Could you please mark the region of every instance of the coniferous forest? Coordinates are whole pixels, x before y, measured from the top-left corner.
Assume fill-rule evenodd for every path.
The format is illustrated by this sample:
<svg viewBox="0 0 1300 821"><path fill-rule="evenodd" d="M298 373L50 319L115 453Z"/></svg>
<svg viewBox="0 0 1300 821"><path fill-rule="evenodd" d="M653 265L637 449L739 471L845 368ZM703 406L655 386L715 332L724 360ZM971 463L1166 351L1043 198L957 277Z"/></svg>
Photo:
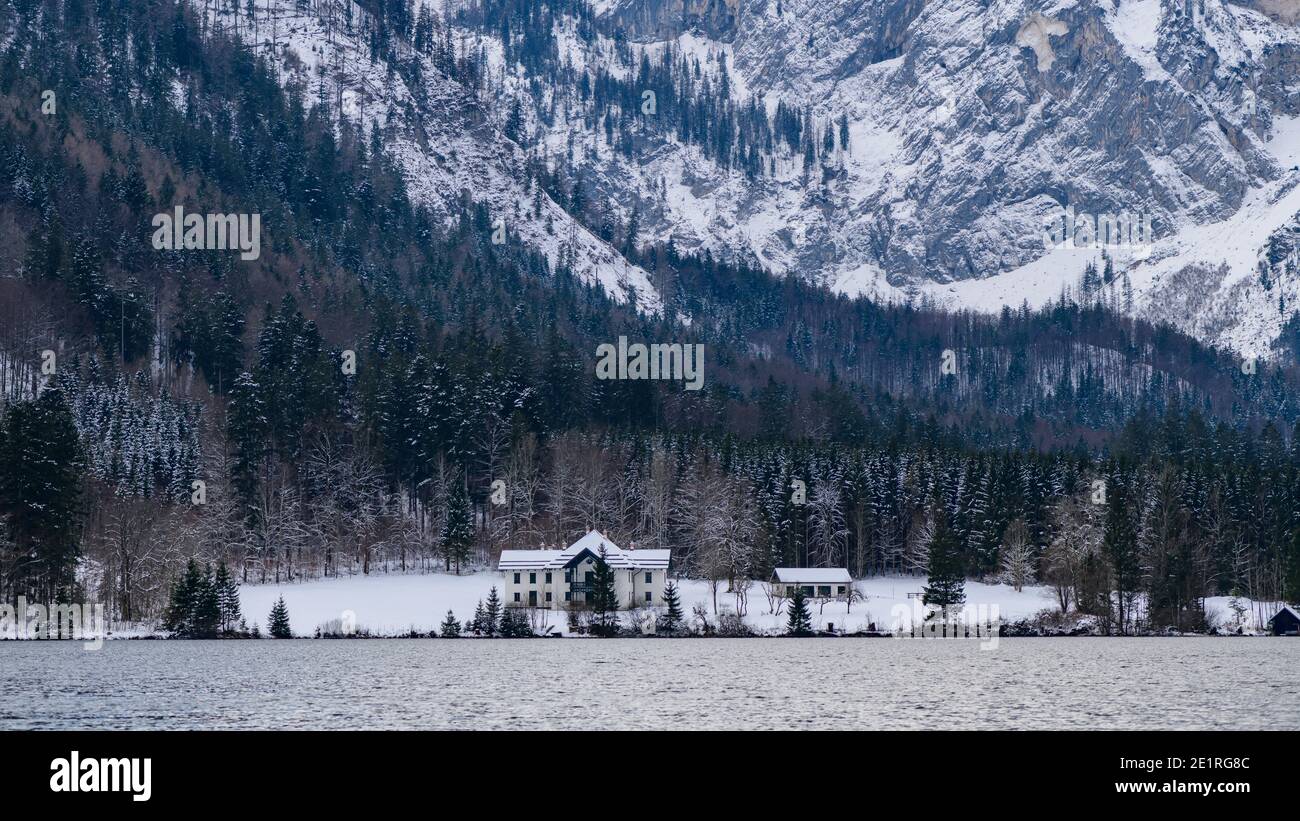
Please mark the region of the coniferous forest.
<svg viewBox="0 0 1300 821"><path fill-rule="evenodd" d="M855 577L892 573L1042 583L1055 590L1061 608L1094 616L1103 633L1207 629L1204 598L1228 594L1263 602L1300 601L1300 345L1284 339L1272 361L1253 362L1125 314L1122 282L1105 262L1044 308L1006 308L996 315L942 310L924 301L881 303L641 235L636 222L604 214L580 167L531 144L527 125L542 105L508 116L500 128L534 157L524 177L652 276L664 299L660 312L645 311L523 244L493 242L494 211L466 190L450 215L420 205L377 126L368 130L319 90L283 76L234 26L215 25L178 0L6 0L0 10L0 599L104 600L116 621L169 620L203 636L229 626L231 585L379 573L462 572L491 566L501 549L565 545L594 527L621 544L672 548L673 574L741 586L782 566L848 568ZM504 29L510 59L531 65L596 113L611 142L633 158L649 139L679 139L755 176L794 155L810 169L847 137L804 111L727 98L671 49L627 78L560 62L542 21L559 3L494 1L463 8L460 24ZM470 108L492 93L483 56L454 39L437 14L404 0L342 4L335 22L405 72L424 71L418 53L464 90ZM622 338L704 345L704 388L691 392L678 381L596 379L596 347ZM263 245L255 261L224 250L156 250L151 218L180 204L194 213L260 213ZM632 111L644 87L656 88L662 134L609 112ZM175 590L209 590L178 611Z"/></svg>

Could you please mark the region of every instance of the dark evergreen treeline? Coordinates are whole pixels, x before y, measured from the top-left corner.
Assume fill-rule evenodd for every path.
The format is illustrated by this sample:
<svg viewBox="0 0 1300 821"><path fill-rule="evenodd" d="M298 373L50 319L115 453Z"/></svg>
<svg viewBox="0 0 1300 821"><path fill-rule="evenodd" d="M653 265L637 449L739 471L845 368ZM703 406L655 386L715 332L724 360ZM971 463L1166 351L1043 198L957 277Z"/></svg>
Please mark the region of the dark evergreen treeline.
<svg viewBox="0 0 1300 821"><path fill-rule="evenodd" d="M210 564L201 568L193 558L187 562L184 572L171 588L169 605L163 615L163 627L179 637L195 639L209 639L224 635L244 634L248 632L243 620L238 592L238 584L230 574L225 563L221 561L214 572Z"/></svg>

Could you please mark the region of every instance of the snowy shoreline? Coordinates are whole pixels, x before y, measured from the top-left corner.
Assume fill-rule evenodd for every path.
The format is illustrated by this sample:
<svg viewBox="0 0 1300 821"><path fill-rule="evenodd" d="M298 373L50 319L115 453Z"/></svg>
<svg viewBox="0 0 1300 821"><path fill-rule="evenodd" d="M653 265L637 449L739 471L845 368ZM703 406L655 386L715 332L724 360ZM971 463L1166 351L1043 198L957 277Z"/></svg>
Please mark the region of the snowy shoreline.
<svg viewBox="0 0 1300 821"><path fill-rule="evenodd" d="M281 584L244 584L240 589L240 602L244 620L250 628L256 624L265 636L268 614L277 599L284 597L294 637L312 638L345 620L359 635L339 638L399 638L426 637L436 632L449 609L462 624L472 618L479 601L486 601L492 587L504 590L503 577L496 572L484 571L459 575L431 573L339 577ZM834 632L837 637L891 637L891 628L919 610L924 577L878 575L855 583L864 598L848 607L844 601L811 601L812 629L817 633ZM719 617L740 612L745 626L759 638L783 634L788 619L783 607L772 613L772 604L758 583L742 594L727 592L725 582L718 587L714 608L714 592L705 580L677 579L685 622L696 627L695 609L700 607L716 630ZM1052 590L1043 586L1027 586L1017 593L1010 585L966 582L967 606L1001 623L1003 637L1022 637L1025 627L1045 611L1059 610ZM1219 632L1156 634L1210 637L1236 633L1225 628L1234 618L1229 597L1206 598L1207 616ZM533 610L535 632L572 638L565 611ZM167 633L154 624L110 625L108 640L168 638ZM1245 634L1260 632L1269 607L1241 598L1247 619ZM1068 636L1069 630L1047 633L1045 637ZM633 611L645 616L656 610ZM1078 635L1099 635L1075 629Z"/></svg>

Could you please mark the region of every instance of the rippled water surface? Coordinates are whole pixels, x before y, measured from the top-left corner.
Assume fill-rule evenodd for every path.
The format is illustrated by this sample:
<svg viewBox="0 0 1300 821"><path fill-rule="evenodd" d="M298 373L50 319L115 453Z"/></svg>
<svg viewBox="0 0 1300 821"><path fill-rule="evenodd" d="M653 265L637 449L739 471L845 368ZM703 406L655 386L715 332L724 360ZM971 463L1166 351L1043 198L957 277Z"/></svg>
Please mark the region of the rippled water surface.
<svg viewBox="0 0 1300 821"><path fill-rule="evenodd" d="M91 653L74 642L0 642L0 729L30 728L577 729L644 729L1167 728L1300 729L1300 689L1295 676L1300 639L1070 638L1066 639L1002 639L994 650L981 650L978 642L872 639L425 641L421 640L164 642L116 640Z"/></svg>

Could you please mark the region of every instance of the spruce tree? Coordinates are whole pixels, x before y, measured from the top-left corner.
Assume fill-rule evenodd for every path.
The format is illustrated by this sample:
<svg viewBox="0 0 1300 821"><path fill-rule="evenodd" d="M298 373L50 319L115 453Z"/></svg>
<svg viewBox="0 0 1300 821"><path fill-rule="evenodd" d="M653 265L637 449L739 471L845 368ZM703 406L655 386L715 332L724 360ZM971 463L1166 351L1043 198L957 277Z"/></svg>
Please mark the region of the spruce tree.
<svg viewBox="0 0 1300 821"><path fill-rule="evenodd" d="M790 602L787 625L787 635L794 636L807 636L812 634L812 621L807 599L802 587L797 586Z"/></svg>
<svg viewBox="0 0 1300 821"><path fill-rule="evenodd" d="M485 631L485 625L487 620L482 600L478 600L474 615L468 627L469 631L478 636L483 635Z"/></svg>
<svg viewBox="0 0 1300 821"><path fill-rule="evenodd" d="M199 574L197 563L194 559L190 559L182 576L173 582L170 593L168 606L164 612L163 628L178 637L187 638L191 636L191 622L195 606L197 581Z"/></svg>
<svg viewBox="0 0 1300 821"><path fill-rule="evenodd" d="M75 582L75 570L80 551L78 531L81 516L82 482L86 461L71 409L57 383L46 387L35 400L13 403L7 408L0 430L0 514L5 518L16 555L24 558L11 569L11 578L5 580L10 589L49 602L70 599Z"/></svg>
<svg viewBox="0 0 1300 821"><path fill-rule="evenodd" d="M263 461L267 453L266 439L269 425L261 388L251 374L244 372L235 379L230 391L230 398L227 416L227 438L233 451L231 466L231 480L236 495L250 520L255 516L257 492L260 484Z"/></svg>
<svg viewBox="0 0 1300 821"><path fill-rule="evenodd" d="M492 586L484 611L481 629L487 636L491 637L497 634L502 617L502 605L496 587Z"/></svg>
<svg viewBox="0 0 1300 821"><path fill-rule="evenodd" d="M455 638L460 636L461 630L461 626L459 622L455 617L453 611L449 609L446 616L441 625L439 635L443 638Z"/></svg>
<svg viewBox="0 0 1300 821"><path fill-rule="evenodd" d="M220 560L217 567L214 582L218 598L218 606L222 631L227 633L232 631L242 618L239 594L239 584L231 575L225 562Z"/></svg>
<svg viewBox="0 0 1300 821"><path fill-rule="evenodd" d="M532 636L532 630L528 621L519 608L506 607L502 615L500 629L500 635L505 638L523 638Z"/></svg>
<svg viewBox="0 0 1300 821"><path fill-rule="evenodd" d="M221 616L218 592L210 565L197 578L193 591L193 608L190 620L190 629L191 637L208 639L216 637L221 624Z"/></svg>
<svg viewBox="0 0 1300 821"><path fill-rule="evenodd" d="M442 533L442 544L447 570L451 570L454 563L456 573L459 575L462 565L468 559L470 546L474 535L472 516L466 490L462 481L454 481L448 495L446 518Z"/></svg>
<svg viewBox="0 0 1300 821"><path fill-rule="evenodd" d="M289 615L282 595L277 601L270 612L268 630L271 638L282 639L292 638L293 634L290 626Z"/></svg>
<svg viewBox="0 0 1300 821"><path fill-rule="evenodd" d="M608 637L616 635L618 631L618 620L617 613L619 605L614 572L606 560L607 552L603 545L595 562L591 586L587 594L589 607L595 616L591 630L595 635Z"/></svg>
<svg viewBox="0 0 1300 821"><path fill-rule="evenodd" d="M1118 594L1118 625L1121 633L1127 633L1131 625L1133 604L1138 592L1141 579L1141 567L1136 529L1133 516L1129 509L1130 501L1117 472L1107 479L1106 498L1107 507L1103 541L1103 550L1110 563L1114 576L1114 586Z"/></svg>
<svg viewBox="0 0 1300 821"><path fill-rule="evenodd" d="M195 559L190 559L182 576L173 583L168 604L163 616L163 627L177 637L194 639L215 638L220 624L220 610L216 587L210 569L201 571Z"/></svg>
<svg viewBox="0 0 1300 821"><path fill-rule="evenodd" d="M1290 603L1300 603L1300 517L1297 517L1297 524L1294 530L1294 534L1286 546L1283 564L1284 568L1283 591L1283 598Z"/></svg>
<svg viewBox="0 0 1300 821"><path fill-rule="evenodd" d="M680 598L676 584L669 581L665 587L664 600L666 611L659 619L657 630L669 635L677 633L681 628L684 621L684 615L681 609Z"/></svg>
<svg viewBox="0 0 1300 821"><path fill-rule="evenodd" d="M945 508L941 503L936 513L934 533L929 552L929 569L927 583L923 588L923 604L939 607L943 618L947 618L949 609L962 606L965 601L965 574L959 537L950 526Z"/></svg>

